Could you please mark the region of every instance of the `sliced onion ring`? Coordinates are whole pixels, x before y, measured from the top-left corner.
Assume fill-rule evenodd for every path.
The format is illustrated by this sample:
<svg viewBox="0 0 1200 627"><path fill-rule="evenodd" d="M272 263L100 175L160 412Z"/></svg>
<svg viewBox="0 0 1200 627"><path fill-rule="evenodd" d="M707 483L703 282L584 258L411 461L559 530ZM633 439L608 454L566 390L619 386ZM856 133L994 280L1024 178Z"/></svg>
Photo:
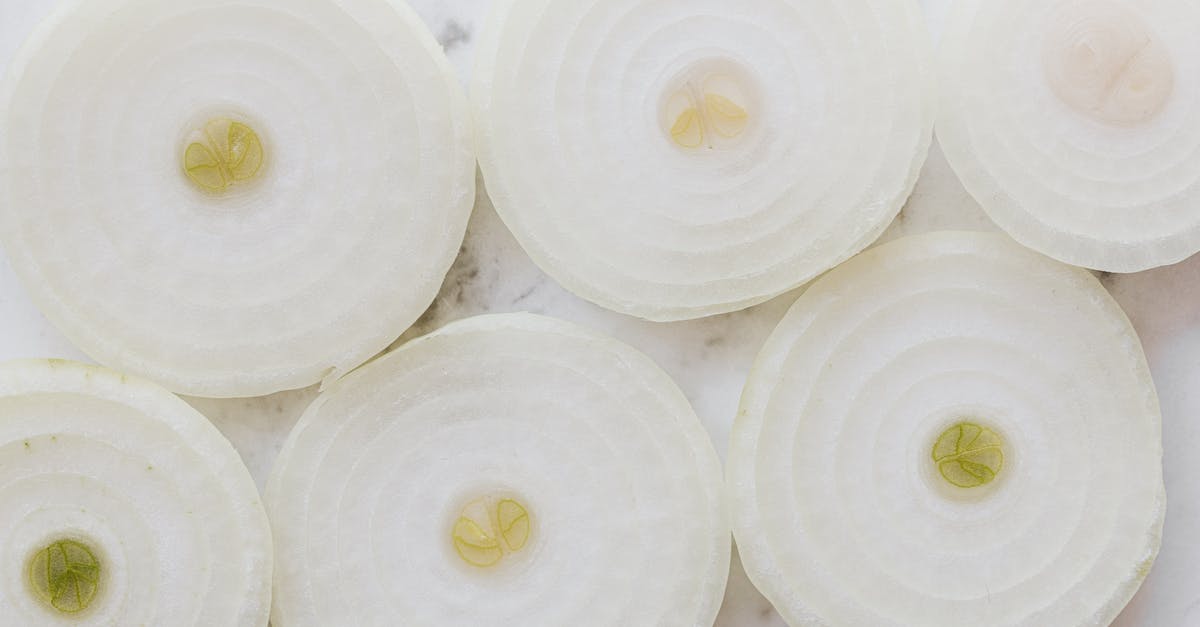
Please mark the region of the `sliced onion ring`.
<svg viewBox="0 0 1200 627"><path fill-rule="evenodd" d="M53 626L152 625L163 627L266 627L269 613L272 554L269 526L253 480L230 443L196 410L157 385L97 367L70 362L38 360L0 364L0 565L0 624Z"/></svg>
<svg viewBox="0 0 1200 627"><path fill-rule="evenodd" d="M1081 266L1115 272L1131 272L1177 262L1200 250L1200 67L1200 5L1189 0L1134 2L1122 0L959 0L948 18L941 50L941 102L937 133L947 158L967 188L997 224L1022 243L1059 260Z"/></svg>
<svg viewBox="0 0 1200 627"><path fill-rule="evenodd" d="M413 625L711 625L720 606L729 564L730 539L718 458L707 435L680 390L647 357L618 342L552 319L520 314L469 318L412 342L330 385L306 412L285 444L268 484L266 500L275 531L276 563L274 627L393 624L397 619Z"/></svg>
<svg viewBox="0 0 1200 627"><path fill-rule="evenodd" d="M86 353L106 364L159 381L174 391L201 396L252 396L305 385L353 368L394 341L430 303L460 246L474 194L474 162L464 95L435 40L407 6L385 0L201 0L183 3L152 0L88 0L58 10L14 60L0 98L0 239L33 298L49 319Z"/></svg>
<svg viewBox="0 0 1200 627"><path fill-rule="evenodd" d="M908 0L747 0L739 2L508 0L499 2L480 42L472 92L480 164L496 209L530 256L568 289L607 308L653 320L679 320L742 309L799 285L867 246L885 229L911 191L931 140L933 105L927 40L916 3Z"/></svg>
<svg viewBox="0 0 1200 627"><path fill-rule="evenodd" d="M728 468L735 537L749 576L791 624L816 626L1107 625L1130 599L1148 572L1159 548L1165 504L1159 405L1140 344L1126 316L1092 275L1027 250L1000 234L945 232L901 239L862 254L814 283L787 314L759 356L745 390L732 437Z"/></svg>

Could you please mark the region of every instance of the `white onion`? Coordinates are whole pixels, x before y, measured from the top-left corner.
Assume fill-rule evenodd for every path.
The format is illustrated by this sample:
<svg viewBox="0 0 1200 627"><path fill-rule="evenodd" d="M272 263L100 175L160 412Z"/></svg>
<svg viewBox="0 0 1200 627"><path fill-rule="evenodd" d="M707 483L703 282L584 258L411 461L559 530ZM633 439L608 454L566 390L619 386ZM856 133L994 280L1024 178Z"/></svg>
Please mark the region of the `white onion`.
<svg viewBox="0 0 1200 627"><path fill-rule="evenodd" d="M7 66L19 47L40 21L48 15L61 0L0 0L0 69L0 77L4 74Z"/></svg>
<svg viewBox="0 0 1200 627"><path fill-rule="evenodd" d="M931 140L933 105L927 39L916 3L906 0L506 0L498 3L479 46L472 90L480 164L495 207L533 260L567 288L605 307L653 320L676 320L741 309L799 285L865 247L883 231L911 191Z"/></svg>
<svg viewBox="0 0 1200 627"><path fill-rule="evenodd" d="M204 417L175 396L153 384L95 367L72 362L37 360L0 364L0 565L0 625L49 627L61 625L188 627L265 627L269 617L272 556L269 525L254 483L232 446Z"/></svg>
<svg viewBox="0 0 1200 627"><path fill-rule="evenodd" d="M749 576L793 626L1107 626L1139 587L1158 552L1164 515L1160 410L1140 343L1123 312L1090 273L1049 260L998 234L945 232L900 239L860 255L814 283L788 313L761 352L745 390L732 438L728 470L735 537Z"/></svg>
<svg viewBox="0 0 1200 627"><path fill-rule="evenodd" d="M474 194L474 164L465 98L433 37L406 6L384 0L200 0L185 3L148 0L88 0L58 11L14 61L0 97L0 237L36 303L67 336L98 361L160 381L172 390L200 396L246 396L303 386L352 368L385 347L420 315L435 294L460 245ZM230 121L246 125L258 140L228 147ZM185 174L185 157L210 161Z"/></svg>
<svg viewBox="0 0 1200 627"><path fill-rule="evenodd" d="M1020 242L1062 261L1107 271L1130 272L1176 262L1200 250L1200 80L1200 5L1191 0L960 0L949 17L942 44L941 108L937 134L948 158L970 192L998 224Z"/></svg>
<svg viewBox="0 0 1200 627"><path fill-rule="evenodd" d="M618 342L551 319L521 314L469 318L412 342L330 385L306 412L285 444L268 484L266 500L273 525L277 560L273 622L274 627L345 625L522 625L526 626L711 625L720 604L729 565L730 539L718 458L695 414L675 384L645 356Z"/></svg>

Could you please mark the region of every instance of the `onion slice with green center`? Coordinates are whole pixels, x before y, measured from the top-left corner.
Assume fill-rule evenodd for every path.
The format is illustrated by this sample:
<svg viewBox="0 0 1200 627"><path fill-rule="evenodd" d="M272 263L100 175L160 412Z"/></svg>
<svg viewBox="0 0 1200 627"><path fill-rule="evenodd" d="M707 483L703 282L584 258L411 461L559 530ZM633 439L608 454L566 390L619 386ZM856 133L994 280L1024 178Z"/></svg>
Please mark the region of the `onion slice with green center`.
<svg viewBox="0 0 1200 627"><path fill-rule="evenodd" d="M153 625L159 627L265 627L269 616L272 555L269 525L253 481L231 444L198 412L159 386L97 367L72 362L37 360L0 364L0 625L109 626Z"/></svg>
<svg viewBox="0 0 1200 627"><path fill-rule="evenodd" d="M747 384L733 432L727 471L735 536L747 573L792 626L1107 626L1139 587L1158 552L1164 513L1160 409L1141 346L1127 318L1095 278L1086 271L1054 262L997 234L947 232L905 238L859 255L813 284L788 313L761 351Z"/></svg>
<svg viewBox="0 0 1200 627"><path fill-rule="evenodd" d="M88 0L61 7L16 56L0 97L0 240L39 308L80 348L102 363L158 381L175 391L200 396L252 396L305 385L353 368L388 345L418 317L435 295L461 244L474 195L474 165L466 99L436 41L409 8L387 0L199 0L180 3L154 0Z"/></svg>
<svg viewBox="0 0 1200 627"><path fill-rule="evenodd" d="M1132 272L1179 261L1200 250L1200 42L1200 5L1191 0L1132 2L1121 0L957 0L947 22L941 50L941 108L936 132L948 159L968 190L998 224L1020 242L1066 263L1115 272Z"/></svg>
<svg viewBox="0 0 1200 627"><path fill-rule="evenodd" d="M570 290L607 308L653 320L679 320L742 309L799 285L867 246L882 232L911 192L931 140L933 117L932 63L918 5L908 0L741 0L734 2L679 0L505 0L498 2L479 46L472 90L480 164L495 207L524 248L540 266Z"/></svg>
<svg viewBox="0 0 1200 627"><path fill-rule="evenodd" d="M410 343L331 384L307 411L288 439L269 480L266 499L274 529L277 561L273 622L276 627L407 624L448 626L505 625L712 625L721 601L730 558L730 538L718 457L683 393L649 358L616 341L555 320L524 314L470 318Z"/></svg>

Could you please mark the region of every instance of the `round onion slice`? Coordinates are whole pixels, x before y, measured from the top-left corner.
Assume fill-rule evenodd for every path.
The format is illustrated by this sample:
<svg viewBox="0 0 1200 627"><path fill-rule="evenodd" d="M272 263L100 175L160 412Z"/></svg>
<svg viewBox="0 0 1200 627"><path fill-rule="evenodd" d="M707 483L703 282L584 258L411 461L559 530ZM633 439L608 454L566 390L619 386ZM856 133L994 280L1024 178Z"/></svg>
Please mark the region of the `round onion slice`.
<svg viewBox="0 0 1200 627"><path fill-rule="evenodd" d="M17 271L49 319L88 354L103 363L160 381L174 391L203 396L250 396L306 385L354 367L382 349L414 321L432 300L462 241L474 193L474 164L465 98L433 37L406 6L384 0L200 0L184 3L149 0L89 0L57 12L13 62L0 100L0 235Z"/></svg>
<svg viewBox="0 0 1200 627"><path fill-rule="evenodd" d="M0 565L0 625L118 625L265 627L268 621L272 557L269 525L254 483L232 446L204 417L175 396L153 384L93 366L71 362L39 360L0 364Z"/></svg>
<svg viewBox="0 0 1200 627"><path fill-rule="evenodd" d="M410 343L330 385L306 412L286 443L268 483L266 501L274 528L277 563L273 623L277 627L394 624L399 618L412 625L712 625L721 601L730 559L730 538L718 457L683 393L649 358L616 341L555 320L518 314L470 318Z"/></svg>
<svg viewBox="0 0 1200 627"><path fill-rule="evenodd" d="M496 208L532 259L567 288L603 306L652 320L679 320L741 309L797 286L854 254L878 237L909 195L931 142L933 105L927 40L917 4L908 0L749 0L734 2L675 0L508 0L498 3L479 48L472 91L480 165Z"/></svg>
<svg viewBox="0 0 1200 627"><path fill-rule="evenodd" d="M1140 343L1123 312L1089 272L1048 260L999 234L945 232L901 239L860 255L819 280L796 302L762 350L745 390L732 437L728 470L735 537L749 576L792 625L887 626L1106 626L1130 599L1150 569L1160 543L1165 504L1159 405Z"/></svg>
<svg viewBox="0 0 1200 627"><path fill-rule="evenodd" d="M1200 121L1200 37L1200 4L1187 0L1136 2L1117 0L959 0L948 19L942 43L942 85L938 137L953 168L990 216L1018 241L1064 262L1108 271L1131 272L1176 262L1200 251Z"/></svg>

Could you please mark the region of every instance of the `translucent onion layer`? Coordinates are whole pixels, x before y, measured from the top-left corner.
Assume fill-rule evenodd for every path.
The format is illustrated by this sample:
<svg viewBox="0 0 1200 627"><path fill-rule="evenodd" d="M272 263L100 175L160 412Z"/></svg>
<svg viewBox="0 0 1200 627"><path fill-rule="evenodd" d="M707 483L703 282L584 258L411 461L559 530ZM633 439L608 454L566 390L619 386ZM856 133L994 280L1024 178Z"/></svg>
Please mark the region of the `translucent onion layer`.
<svg viewBox="0 0 1200 627"><path fill-rule="evenodd" d="M1164 513L1160 409L1140 343L1123 312L1091 274L1047 259L998 234L936 233L899 240L862 254L817 281L795 304L765 345L750 377L733 431L728 470L735 536L749 576L793 626L1107 626L1137 590L1158 552Z"/></svg>
<svg viewBox="0 0 1200 627"><path fill-rule="evenodd" d="M68 5L42 26L14 61L0 98L0 239L37 304L70 339L100 362L155 379L175 391L201 396L246 396L303 386L350 369L379 351L411 324L432 300L461 242L474 194L474 164L465 98L433 37L406 6L384 0L200 0L184 3L149 0L91 0Z"/></svg>
<svg viewBox="0 0 1200 627"><path fill-rule="evenodd" d="M720 605L728 569L730 539L718 458L695 414L675 384L645 356L620 343L556 320L520 314L472 318L414 341L332 384L308 409L286 443L269 482L266 498L274 529L277 561L273 623L276 627L395 624L399 617L411 625L597 625L711 625Z"/></svg>
<svg viewBox="0 0 1200 627"><path fill-rule="evenodd" d="M269 613L272 552L268 522L253 481L231 444L198 412L159 386L89 365L41 360L0 364L0 624L47 626L153 625L163 627L266 627ZM47 579L61 584L67 573L69 589L44 585ZM66 574L55 552L68 556ZM50 572L38 559L49 554Z"/></svg>
<svg viewBox="0 0 1200 627"><path fill-rule="evenodd" d="M1200 251L1200 68L1200 5L1190 0L1132 2L1118 0L963 0L957 2L946 24L941 53L941 100L938 136L949 161L970 192L997 223L1020 242L1066 263L1115 272L1131 272L1176 262Z"/></svg>
<svg viewBox="0 0 1200 627"><path fill-rule="evenodd" d="M490 194L503 219L533 259L567 288L607 308L655 320L676 320L741 309L799 285L865 247L881 233L909 195L932 138L933 106L927 39L916 3L908 0L749 0L736 2L681 0L504 0L498 3L480 44L472 93L480 162Z"/></svg>

